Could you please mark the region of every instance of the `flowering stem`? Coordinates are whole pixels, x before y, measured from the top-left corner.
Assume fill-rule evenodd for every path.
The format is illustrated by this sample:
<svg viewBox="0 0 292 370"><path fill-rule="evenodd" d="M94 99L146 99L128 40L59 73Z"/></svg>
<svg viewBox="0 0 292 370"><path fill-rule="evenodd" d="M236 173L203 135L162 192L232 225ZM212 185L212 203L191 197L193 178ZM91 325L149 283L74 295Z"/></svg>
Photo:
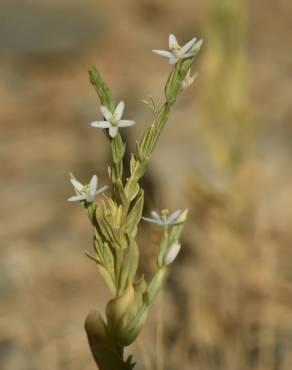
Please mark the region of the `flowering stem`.
<svg viewBox="0 0 292 370"><path fill-rule="evenodd" d="M110 141L111 152L113 164L108 170L113 189L112 198L104 196L102 201L97 204L86 201L82 202L93 227L95 256L89 256L96 261L101 274L114 296L106 305L106 322L97 311L91 311L86 318L85 326L91 349L97 365L102 370L130 370L135 366L130 355L125 361L123 349L134 341L138 335L147 317L148 307L156 296L167 274L168 266L175 258L180 248L178 243L186 217L187 211L175 215L171 221L171 214L168 223L165 215L164 235L157 253L157 270L149 284L143 278L137 279L137 274L139 259L139 250L135 239L138 226L142 216L144 200L144 193L138 182L144 174L158 141L177 98L183 89L183 83L202 43L198 42L192 49L190 54L177 62L172 70L164 88L165 102L159 110L154 109L154 121L144 132L141 139L136 142L136 154L131 154L130 167L130 176L125 182L123 178L123 160L126 146L117 128L132 125L133 121L121 119L124 103L115 104L108 86L104 83L95 67L91 66L89 70L90 81L98 94L105 122L100 120L92 123L93 127L103 128L106 135Z"/></svg>
<svg viewBox="0 0 292 370"><path fill-rule="evenodd" d="M110 171L110 175L113 185L113 189L114 193L113 196L116 200L120 200L119 193L116 185L115 185L118 180L122 184L123 170L123 159L125 152L125 148L126 146L122 139L122 138L119 132L114 138L110 137L106 130L104 130L106 136L110 139L110 143L113 162L113 167ZM106 84L102 80L97 70L94 66L89 66L89 78L91 83L94 87L100 99L100 103L111 111L113 111L115 106L110 90Z"/></svg>

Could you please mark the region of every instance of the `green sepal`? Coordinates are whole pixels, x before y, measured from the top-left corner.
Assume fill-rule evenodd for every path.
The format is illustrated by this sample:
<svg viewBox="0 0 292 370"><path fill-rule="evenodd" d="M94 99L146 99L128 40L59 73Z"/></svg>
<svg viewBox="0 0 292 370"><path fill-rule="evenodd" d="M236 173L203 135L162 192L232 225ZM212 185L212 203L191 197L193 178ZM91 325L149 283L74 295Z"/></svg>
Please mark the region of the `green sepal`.
<svg viewBox="0 0 292 370"><path fill-rule="evenodd" d="M157 264L158 268L160 268L164 266L164 262L165 250L166 252L168 245L169 247L169 236L167 232L165 232L159 246L157 256Z"/></svg>
<svg viewBox="0 0 292 370"><path fill-rule="evenodd" d="M186 219L187 219L188 209L187 209L181 213L181 215L175 220L182 223L177 225L173 225L171 230L169 234L168 241L169 245L173 244L175 242L180 239L181 234L183 230Z"/></svg>
<svg viewBox="0 0 292 370"><path fill-rule="evenodd" d="M119 163L122 159L125 153L126 148L126 144L124 143L123 142L120 134L118 133L111 141L111 149L112 153L113 161L115 164Z"/></svg>

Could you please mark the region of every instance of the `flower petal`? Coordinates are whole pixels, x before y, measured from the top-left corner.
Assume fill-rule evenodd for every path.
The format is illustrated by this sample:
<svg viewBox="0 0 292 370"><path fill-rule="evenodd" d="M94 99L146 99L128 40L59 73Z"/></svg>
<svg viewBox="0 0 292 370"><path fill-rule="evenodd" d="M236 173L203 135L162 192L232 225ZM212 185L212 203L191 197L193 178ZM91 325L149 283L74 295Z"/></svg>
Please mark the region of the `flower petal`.
<svg viewBox="0 0 292 370"><path fill-rule="evenodd" d="M76 190L81 191L82 191L84 187L83 184L80 183L80 182L73 178L70 179L71 183Z"/></svg>
<svg viewBox="0 0 292 370"><path fill-rule="evenodd" d="M125 105L123 101L120 101L115 109L115 112L114 112L116 120L119 121L120 121L124 111Z"/></svg>
<svg viewBox="0 0 292 370"><path fill-rule="evenodd" d="M175 225L180 225L184 223L184 221L174 221L170 224Z"/></svg>
<svg viewBox="0 0 292 370"><path fill-rule="evenodd" d="M118 127L128 127L136 124L136 122L132 120L120 120L118 123Z"/></svg>
<svg viewBox="0 0 292 370"><path fill-rule="evenodd" d="M91 194L95 194L96 192L98 180L98 177L95 175L93 175L90 181L89 186L90 192Z"/></svg>
<svg viewBox="0 0 292 370"><path fill-rule="evenodd" d="M181 244L176 241L176 242L171 245L167 250L164 259L164 263L167 265L171 264L174 261L178 254L181 248Z"/></svg>
<svg viewBox="0 0 292 370"><path fill-rule="evenodd" d="M146 217L142 217L143 220L149 222L159 225L161 225L160 221L150 218Z"/></svg>
<svg viewBox="0 0 292 370"><path fill-rule="evenodd" d="M92 203L93 202L96 195L94 192L94 194L88 193L86 194L86 198L85 198L88 203Z"/></svg>
<svg viewBox="0 0 292 370"><path fill-rule="evenodd" d="M109 135L113 138L117 135L118 131L118 127L116 126L111 126L109 129Z"/></svg>
<svg viewBox="0 0 292 370"><path fill-rule="evenodd" d="M78 201L85 200L86 198L86 196L84 195L76 195L74 196L73 196L67 199L67 201Z"/></svg>
<svg viewBox="0 0 292 370"><path fill-rule="evenodd" d="M111 127L110 123L107 121L95 121L90 124L92 127L99 128L107 128Z"/></svg>
<svg viewBox="0 0 292 370"><path fill-rule="evenodd" d="M174 65L179 61L179 59L174 57L173 57L169 60L169 64Z"/></svg>
<svg viewBox="0 0 292 370"><path fill-rule="evenodd" d="M161 221L161 218L159 214L157 214L159 213L155 211L151 211L151 215L154 216L152 217L158 221Z"/></svg>
<svg viewBox="0 0 292 370"><path fill-rule="evenodd" d="M171 58L172 56L172 55L169 51L159 50L153 50L151 51L159 55L164 57Z"/></svg>
<svg viewBox="0 0 292 370"><path fill-rule="evenodd" d="M108 186L104 186L102 187L96 191L95 195L97 195L104 191L108 188Z"/></svg>
<svg viewBox="0 0 292 370"><path fill-rule="evenodd" d="M193 53L189 52L191 53L186 53L182 55L178 58L183 59L184 59L192 57L196 54L194 53Z"/></svg>
<svg viewBox="0 0 292 370"><path fill-rule="evenodd" d="M112 117L112 114L107 107L103 106L101 106L100 109L105 119L109 121Z"/></svg>
<svg viewBox="0 0 292 370"><path fill-rule="evenodd" d="M190 50L197 40L197 38L195 37L192 39L183 46L181 48L179 51L180 54L184 54L188 51Z"/></svg>
<svg viewBox="0 0 292 370"><path fill-rule="evenodd" d="M181 210L178 210L174 212L167 218L167 223L171 223L176 220L177 217L181 214Z"/></svg>
<svg viewBox="0 0 292 370"><path fill-rule="evenodd" d="M169 37L169 49L172 49L173 47L178 45L178 43L176 37L172 34L170 34Z"/></svg>

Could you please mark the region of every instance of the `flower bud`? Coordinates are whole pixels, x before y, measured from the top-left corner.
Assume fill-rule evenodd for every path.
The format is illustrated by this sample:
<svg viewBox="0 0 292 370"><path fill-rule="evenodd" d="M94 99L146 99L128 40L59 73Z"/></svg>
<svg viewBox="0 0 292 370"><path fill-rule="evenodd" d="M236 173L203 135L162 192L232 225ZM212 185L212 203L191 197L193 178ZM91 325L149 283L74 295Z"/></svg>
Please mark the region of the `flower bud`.
<svg viewBox="0 0 292 370"><path fill-rule="evenodd" d="M165 254L164 261L165 265L169 265L170 264L174 261L178 254L181 248L181 244L177 241L170 246L169 246Z"/></svg>

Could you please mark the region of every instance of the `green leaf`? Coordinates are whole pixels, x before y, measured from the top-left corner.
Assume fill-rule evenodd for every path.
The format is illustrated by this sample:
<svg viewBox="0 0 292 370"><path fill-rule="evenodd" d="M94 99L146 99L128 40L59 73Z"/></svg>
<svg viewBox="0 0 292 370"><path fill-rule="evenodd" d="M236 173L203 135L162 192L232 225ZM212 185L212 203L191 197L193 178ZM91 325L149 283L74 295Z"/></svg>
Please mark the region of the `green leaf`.
<svg viewBox="0 0 292 370"><path fill-rule="evenodd" d="M134 280L137 271L139 259L139 252L137 244L134 239L133 237L129 236L129 244L128 248L124 249L123 261L122 264L120 273L119 284L119 289L120 291L124 289L125 289L126 285L130 283L132 284Z"/></svg>
<svg viewBox="0 0 292 370"><path fill-rule="evenodd" d="M128 201L127 195L123 187L123 185L121 179L117 179L114 184L114 188L116 192L116 196L124 206L125 205L129 202Z"/></svg>
<svg viewBox="0 0 292 370"><path fill-rule="evenodd" d="M141 188L139 195L136 200L127 217L126 222L125 228L128 234L130 234L134 237L136 234L137 230L137 226L141 219L144 203L144 192Z"/></svg>
<svg viewBox="0 0 292 370"><path fill-rule="evenodd" d="M152 124L151 126L146 129L141 140L140 144L141 160L148 159L152 151L153 150L151 150L155 141L156 132L156 128L155 125Z"/></svg>
<svg viewBox="0 0 292 370"><path fill-rule="evenodd" d="M125 192L127 196L128 201L131 202L137 195L139 193L140 187L137 181L137 178L133 176L128 181L125 187Z"/></svg>

